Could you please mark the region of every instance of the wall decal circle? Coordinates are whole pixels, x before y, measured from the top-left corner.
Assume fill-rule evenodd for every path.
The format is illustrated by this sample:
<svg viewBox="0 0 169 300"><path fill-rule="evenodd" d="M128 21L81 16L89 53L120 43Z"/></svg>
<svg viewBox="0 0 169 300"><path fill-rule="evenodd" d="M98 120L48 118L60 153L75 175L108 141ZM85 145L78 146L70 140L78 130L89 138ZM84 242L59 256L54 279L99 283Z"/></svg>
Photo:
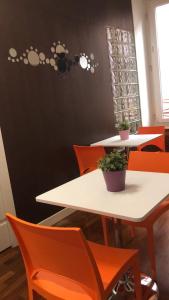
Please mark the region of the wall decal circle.
<svg viewBox="0 0 169 300"><path fill-rule="evenodd" d="M61 45L60 44L56 46L56 53L60 54L61 53L65 53L65 48Z"/></svg>
<svg viewBox="0 0 169 300"><path fill-rule="evenodd" d="M54 59L52 57L50 60L50 64L51 66L55 66L56 63Z"/></svg>
<svg viewBox="0 0 169 300"><path fill-rule="evenodd" d="M79 60L79 63L82 69L87 69L88 65L88 63L87 59L85 55L82 55Z"/></svg>
<svg viewBox="0 0 169 300"><path fill-rule="evenodd" d="M92 66L90 70L92 74L95 72L94 66L93 68Z"/></svg>
<svg viewBox="0 0 169 300"><path fill-rule="evenodd" d="M93 53L91 53L90 56L91 60L95 60L93 59L95 58Z"/></svg>
<svg viewBox="0 0 169 300"><path fill-rule="evenodd" d="M31 50L28 54L28 59L29 63L33 66L38 66L39 64L39 55L33 50Z"/></svg>
<svg viewBox="0 0 169 300"><path fill-rule="evenodd" d="M43 62L45 59L45 55L42 51L39 55L39 57Z"/></svg>
<svg viewBox="0 0 169 300"><path fill-rule="evenodd" d="M51 52L54 53L55 51L55 47L51 47Z"/></svg>
<svg viewBox="0 0 169 300"><path fill-rule="evenodd" d="M23 58L25 59L23 60L25 64L28 64L29 63L27 58Z"/></svg>
<svg viewBox="0 0 169 300"><path fill-rule="evenodd" d="M14 48L10 48L9 51L10 56L14 58L15 57L17 56L17 52Z"/></svg>

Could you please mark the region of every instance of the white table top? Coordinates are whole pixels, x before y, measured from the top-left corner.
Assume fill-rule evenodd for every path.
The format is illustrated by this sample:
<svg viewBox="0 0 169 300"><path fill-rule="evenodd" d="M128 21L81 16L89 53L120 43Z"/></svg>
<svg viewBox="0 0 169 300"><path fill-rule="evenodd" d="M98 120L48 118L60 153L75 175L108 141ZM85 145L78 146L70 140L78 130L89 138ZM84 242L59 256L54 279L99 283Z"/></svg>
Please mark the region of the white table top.
<svg viewBox="0 0 169 300"><path fill-rule="evenodd" d="M120 219L131 220L136 222L144 219L169 193L169 174L149 172L127 171L126 178L126 190L119 192L108 192L106 188L103 176L101 170L98 169L66 183L56 188L36 197L36 201L59 206L66 207L98 214L113 217Z"/></svg>
<svg viewBox="0 0 169 300"><path fill-rule="evenodd" d="M136 147L140 145L150 141L162 135L160 134L135 134L137 135L132 134L134 135L129 135L129 139L127 140L121 140L119 135L111 137L107 139L94 143L91 144L91 146L96 146L113 147Z"/></svg>

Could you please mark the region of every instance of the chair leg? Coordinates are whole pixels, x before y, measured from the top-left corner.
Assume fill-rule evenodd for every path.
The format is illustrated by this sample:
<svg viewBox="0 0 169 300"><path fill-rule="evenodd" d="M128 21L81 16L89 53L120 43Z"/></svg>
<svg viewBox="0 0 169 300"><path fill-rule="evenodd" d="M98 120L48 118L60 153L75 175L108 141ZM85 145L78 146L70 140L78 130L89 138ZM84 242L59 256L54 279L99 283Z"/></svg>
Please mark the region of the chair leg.
<svg viewBox="0 0 169 300"><path fill-rule="evenodd" d="M33 289L32 291L31 287L28 287L28 300L33 300L34 298L33 293Z"/></svg>
<svg viewBox="0 0 169 300"><path fill-rule="evenodd" d="M134 226L130 226L129 224L129 230L131 238L134 239L136 236L136 231Z"/></svg>
<svg viewBox="0 0 169 300"><path fill-rule="evenodd" d="M112 222L112 233L113 245L116 246L116 219L115 218L111 218Z"/></svg>
<svg viewBox="0 0 169 300"><path fill-rule="evenodd" d="M138 256L135 260L134 264L133 265L133 270L134 280L135 292L136 300L142 300L143 298L141 286L141 282L140 269L139 259Z"/></svg>
<svg viewBox="0 0 169 300"><path fill-rule="evenodd" d="M151 226L147 228L147 241L148 253L150 261L151 267L152 279L156 281L157 277L156 267L155 250L154 235L153 231L153 227Z"/></svg>
<svg viewBox="0 0 169 300"><path fill-rule="evenodd" d="M107 247L109 244L109 232L107 222L107 218L105 216L101 216L101 219L103 231L104 241L104 243Z"/></svg>

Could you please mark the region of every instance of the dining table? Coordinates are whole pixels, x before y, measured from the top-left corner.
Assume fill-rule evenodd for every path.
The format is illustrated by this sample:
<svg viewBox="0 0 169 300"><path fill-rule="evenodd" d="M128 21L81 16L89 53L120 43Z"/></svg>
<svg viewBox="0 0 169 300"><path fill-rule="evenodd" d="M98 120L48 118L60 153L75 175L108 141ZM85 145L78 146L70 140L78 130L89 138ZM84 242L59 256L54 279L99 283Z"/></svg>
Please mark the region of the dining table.
<svg viewBox="0 0 169 300"><path fill-rule="evenodd" d="M47 204L70 208L77 210L84 211L100 215L114 218L118 220L126 220L136 222L142 221L163 201L169 196L169 174L164 173L133 171L126 171L126 179L125 190L118 192L111 192L107 191L102 172L99 168L96 170L67 182L44 193L36 197L36 201ZM141 280L145 280L143 284L150 284L149 277L147 277ZM127 283L127 288L130 287L130 280ZM151 287L153 286L151 281Z"/></svg>
<svg viewBox="0 0 169 300"><path fill-rule="evenodd" d="M169 194L169 174L167 173L146 172L136 171L126 171L126 179L125 190L118 192L111 192L107 191L102 172L99 168L96 170L67 182L59 186L36 197L36 201L39 202L63 207L67 207L96 214L102 215L118 219L131 221L135 222L139 222L144 220Z"/></svg>
<svg viewBox="0 0 169 300"><path fill-rule="evenodd" d="M123 148L125 151L127 160L129 158L129 154L131 147L132 149L132 150L136 148L136 150L138 146L146 144L146 143L154 140L162 135L163 134L130 134L128 139L122 140L119 135L113 136L103 140L93 143L90 144L90 146L102 146L109 149L118 147L119 148ZM109 150L112 151L112 150L113 149Z"/></svg>
<svg viewBox="0 0 169 300"><path fill-rule="evenodd" d="M111 147L129 147L127 148L133 147L137 147L145 143L152 141L157 138L161 136L163 134L130 134L129 137L129 139L123 140L122 141L119 135L118 135L107 138L103 140L89 144L92 146L96 146Z"/></svg>

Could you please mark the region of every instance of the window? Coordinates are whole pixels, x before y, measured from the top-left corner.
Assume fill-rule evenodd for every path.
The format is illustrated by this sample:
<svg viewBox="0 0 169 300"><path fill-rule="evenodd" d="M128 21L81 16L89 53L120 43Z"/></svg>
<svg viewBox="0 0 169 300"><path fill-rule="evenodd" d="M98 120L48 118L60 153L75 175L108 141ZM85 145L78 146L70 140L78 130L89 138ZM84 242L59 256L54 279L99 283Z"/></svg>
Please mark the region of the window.
<svg viewBox="0 0 169 300"><path fill-rule="evenodd" d="M168 36L169 20L169 0L150 0L149 12L150 14L150 25L151 41L152 75L153 85L152 83L153 93L153 100L155 111L155 121L162 122L169 122L169 40Z"/></svg>
<svg viewBox="0 0 169 300"><path fill-rule="evenodd" d="M107 36L109 55L110 63L110 67L112 82L112 86L114 114L114 121L116 128L119 123L125 120L129 122L130 126L130 130L134 133L141 124L140 100L137 70L136 53L135 48L134 33L130 31L112 27L107 27Z"/></svg>
<svg viewBox="0 0 169 300"><path fill-rule="evenodd" d="M158 60L160 84L160 92L161 112L161 116L162 120L169 119L169 40L168 36L169 20L169 4L168 4L156 7L155 14L156 28L157 42Z"/></svg>

